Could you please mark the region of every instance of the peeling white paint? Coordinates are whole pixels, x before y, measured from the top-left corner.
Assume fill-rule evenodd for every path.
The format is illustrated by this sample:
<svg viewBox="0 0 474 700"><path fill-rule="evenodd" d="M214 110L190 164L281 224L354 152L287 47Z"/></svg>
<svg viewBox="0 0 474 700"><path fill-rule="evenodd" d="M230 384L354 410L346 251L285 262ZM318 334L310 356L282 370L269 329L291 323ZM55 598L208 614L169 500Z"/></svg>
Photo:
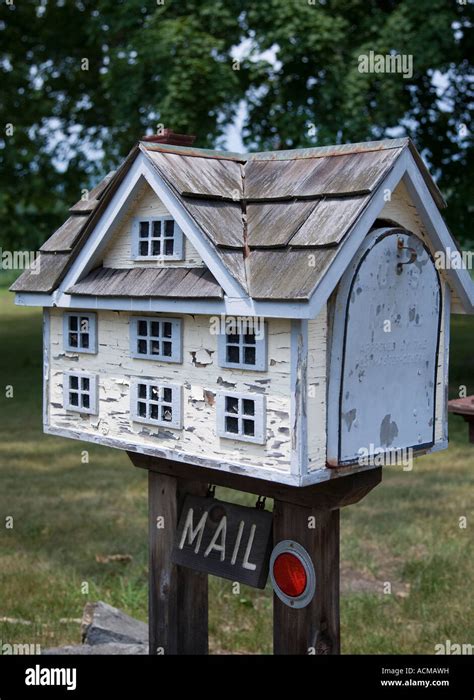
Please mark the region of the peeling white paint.
<svg viewBox="0 0 474 700"><path fill-rule="evenodd" d="M53 357L50 369L50 390L49 419L52 427L83 433L84 438L100 442L102 437L122 439L131 444L144 447L157 446L217 462L236 462L244 466L247 474L259 467L280 472L289 471L291 442L289 426L290 400L290 322L283 319L269 319L268 358L279 357L278 367L269 365L267 372L258 372L217 367L217 337L210 333L209 318L204 316L183 316L183 364L176 364L130 358L129 327L129 315L124 312L98 311L98 328L99 350L97 355L74 355L61 353L62 341L62 312L57 309L51 311L51 348ZM228 384L237 392L265 394L267 398L267 446L219 438L216 433L216 408L213 398L217 392L224 391ZM130 385L134 378L154 378L163 382L183 385L183 430L175 430L135 423L130 419ZM78 369L98 375L99 391L99 416L87 416L65 411L62 407L62 372ZM278 449L272 444L274 434L278 434Z"/></svg>

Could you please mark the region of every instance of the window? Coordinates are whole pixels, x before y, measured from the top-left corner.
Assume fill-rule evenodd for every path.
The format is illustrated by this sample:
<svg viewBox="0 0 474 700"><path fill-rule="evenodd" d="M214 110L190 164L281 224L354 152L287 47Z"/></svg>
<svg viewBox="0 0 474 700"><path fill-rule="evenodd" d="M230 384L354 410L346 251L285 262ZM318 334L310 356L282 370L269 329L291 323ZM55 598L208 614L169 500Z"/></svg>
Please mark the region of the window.
<svg viewBox="0 0 474 700"><path fill-rule="evenodd" d="M152 259L160 259L183 260L183 235L181 230L175 221L170 217L154 217L143 219L135 219L133 227L132 238L132 257L139 260Z"/></svg>
<svg viewBox="0 0 474 700"><path fill-rule="evenodd" d="M131 317L131 355L136 358L158 360L166 362L182 363L181 323L180 319L157 317Z"/></svg>
<svg viewBox="0 0 474 700"><path fill-rule="evenodd" d="M133 421L179 429L182 429L182 387L178 385L166 384L160 384L158 380L144 380L139 382L132 387L132 401L131 412Z"/></svg>
<svg viewBox="0 0 474 700"><path fill-rule="evenodd" d="M97 353L97 321L95 313L64 313L63 333L64 341L64 350L70 352L90 353L94 354Z"/></svg>
<svg viewBox="0 0 474 700"><path fill-rule="evenodd" d="M233 393L217 394L217 407L218 435L222 437L264 444L266 440L266 410L265 397L261 395L250 395Z"/></svg>
<svg viewBox="0 0 474 700"><path fill-rule="evenodd" d="M234 324L237 332L225 333L221 333L218 337L218 346L219 366L223 367L247 369L261 371L265 371L267 366L266 349L266 329L265 324L261 323L258 325L244 321Z"/></svg>
<svg viewBox="0 0 474 700"><path fill-rule="evenodd" d="M64 408L68 410L89 414L97 414L97 376L83 373L64 373L63 378Z"/></svg>

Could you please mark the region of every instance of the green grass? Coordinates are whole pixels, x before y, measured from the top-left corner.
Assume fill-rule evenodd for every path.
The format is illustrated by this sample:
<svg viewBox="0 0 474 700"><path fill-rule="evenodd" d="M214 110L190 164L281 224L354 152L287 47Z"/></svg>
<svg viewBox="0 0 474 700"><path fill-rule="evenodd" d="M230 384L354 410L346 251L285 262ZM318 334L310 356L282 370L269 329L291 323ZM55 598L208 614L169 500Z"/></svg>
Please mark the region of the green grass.
<svg viewBox="0 0 474 700"><path fill-rule="evenodd" d="M124 452L44 435L41 424L41 311L14 307L11 294L0 291L1 362L0 367L0 484L0 619L9 618L19 622L0 622L1 643L39 643L45 647L80 642L79 619L86 601L104 600L145 621L147 614L147 474L132 467ZM341 537L344 592L341 603L342 645L343 653L433 653L434 645L447 639L459 643L474 643L474 597L471 590L474 577L474 446L467 444L467 427L461 418L451 417L449 450L418 459L412 473L386 467L382 484L359 504L343 510ZM271 592L242 587L240 593L234 592L232 583L212 577L210 600L210 635L212 652L271 653ZM473 320L459 317L454 320L451 353L451 397L464 385L474 394ZM96 555L127 554L133 558L128 562L99 563ZM219 497L250 504L250 496L218 489ZM13 385L14 398L5 398L4 386ZM14 529L4 528L8 516L13 516ZM460 517L467 516L467 529L459 528ZM393 593L383 593L383 584L391 583ZM89 453L89 463L81 463L84 449Z"/></svg>

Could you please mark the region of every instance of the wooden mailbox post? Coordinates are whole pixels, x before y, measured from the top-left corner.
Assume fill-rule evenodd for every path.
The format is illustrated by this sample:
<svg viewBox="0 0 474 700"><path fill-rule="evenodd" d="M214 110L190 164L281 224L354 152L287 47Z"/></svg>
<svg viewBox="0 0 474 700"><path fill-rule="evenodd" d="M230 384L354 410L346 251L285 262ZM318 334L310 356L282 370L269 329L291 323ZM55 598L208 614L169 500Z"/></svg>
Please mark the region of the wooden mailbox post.
<svg viewBox="0 0 474 700"><path fill-rule="evenodd" d="M207 653L207 574L213 573L262 587L269 567L274 589L274 648L276 653L339 653L339 509L358 501L381 480L381 466L447 447L447 402L450 312L474 313L474 284L464 266L438 263L459 250L440 213L446 203L409 138L286 151L240 154L192 148L192 138L170 132L140 141L118 169L70 208L68 220L43 244L34 270L26 270L13 285L17 304L44 307L44 431L48 434L88 441L127 451L134 465L149 471L150 527L150 641L152 653ZM210 484L268 497L274 500L273 515L205 499ZM230 564L225 544L226 536L233 542Z"/></svg>
<svg viewBox="0 0 474 700"><path fill-rule="evenodd" d="M208 578L206 574L172 563L171 556L184 495L193 494L201 496L206 495L209 483L274 499L273 518L273 543L291 539L301 543L311 556L317 575L317 593L307 607L295 610L286 605L273 594L274 654L336 654L340 653L339 606L339 512L342 507L357 503L382 481L381 468L365 471L304 488L291 487L262 480L219 473L206 469L195 470L192 466L128 452L134 466L148 470L149 478L149 622L151 654L206 654L208 650ZM164 527L157 527L157 518L164 518Z"/></svg>

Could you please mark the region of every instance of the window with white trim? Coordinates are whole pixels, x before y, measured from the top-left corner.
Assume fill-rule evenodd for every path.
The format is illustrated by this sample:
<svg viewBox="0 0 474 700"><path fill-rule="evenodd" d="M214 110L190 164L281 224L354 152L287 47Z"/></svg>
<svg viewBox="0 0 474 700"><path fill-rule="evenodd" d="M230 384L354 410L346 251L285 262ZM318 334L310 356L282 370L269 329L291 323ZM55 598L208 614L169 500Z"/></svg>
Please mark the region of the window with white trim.
<svg viewBox="0 0 474 700"><path fill-rule="evenodd" d="M156 380L141 380L132 386L132 398L131 413L133 421L178 429L182 429L182 387L178 385L162 383Z"/></svg>
<svg viewBox="0 0 474 700"><path fill-rule="evenodd" d="M219 366L224 367L245 369L259 371L265 371L267 367L266 326L262 323L257 327L244 321L240 321L235 328L236 332L226 333L221 333L218 337L218 352Z"/></svg>
<svg viewBox="0 0 474 700"><path fill-rule="evenodd" d="M97 353L97 318L95 313L64 313L63 326L64 350L69 352L90 353L94 354Z"/></svg>
<svg viewBox="0 0 474 700"><path fill-rule="evenodd" d="M221 437L263 444L266 442L266 405L265 396L233 393L219 393L216 398L217 420L217 433Z"/></svg>
<svg viewBox="0 0 474 700"><path fill-rule="evenodd" d="M63 387L64 407L66 410L95 415L97 414L97 376L84 373L73 373L67 372L63 374Z"/></svg>
<svg viewBox="0 0 474 700"><path fill-rule="evenodd" d="M179 363L182 363L181 319L158 317L131 317L130 324L131 354L133 358L148 359Z"/></svg>
<svg viewBox="0 0 474 700"><path fill-rule="evenodd" d="M172 217L168 216L159 217L139 218L134 220L132 232L132 257L136 260L183 260L183 233Z"/></svg>

